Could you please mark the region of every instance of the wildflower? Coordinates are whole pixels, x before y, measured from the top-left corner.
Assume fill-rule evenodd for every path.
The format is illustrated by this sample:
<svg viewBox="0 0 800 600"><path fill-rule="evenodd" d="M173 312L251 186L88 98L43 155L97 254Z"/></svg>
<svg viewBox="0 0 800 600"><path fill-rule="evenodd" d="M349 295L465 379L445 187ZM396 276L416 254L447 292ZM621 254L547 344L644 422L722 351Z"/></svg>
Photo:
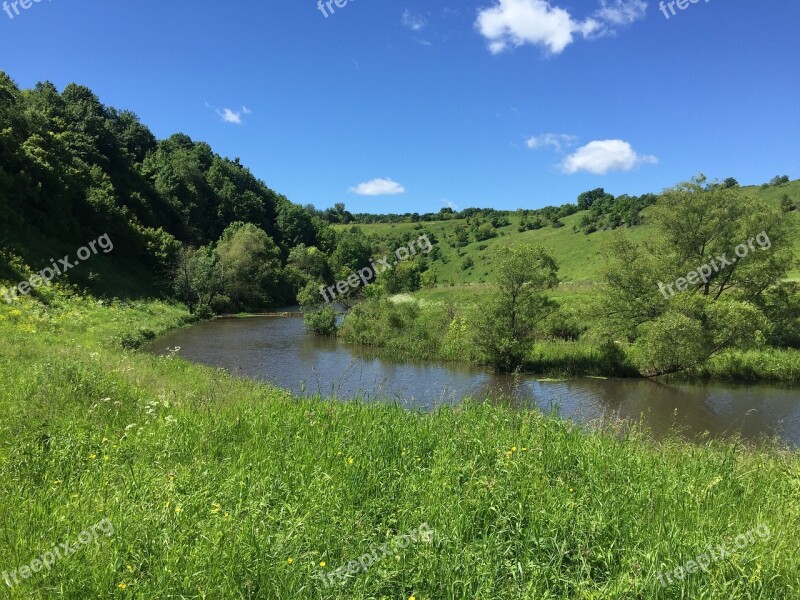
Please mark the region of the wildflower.
<svg viewBox="0 0 800 600"><path fill-rule="evenodd" d="M107 443L109 442L108 438L104 437L103 437L101 441L101 443Z"/></svg>
<svg viewBox="0 0 800 600"><path fill-rule="evenodd" d="M120 589L123 590L127 588L127 584L123 582L124 583L120 583L116 586Z"/></svg>
<svg viewBox="0 0 800 600"><path fill-rule="evenodd" d="M182 511L182 510L181 506L176 506L175 511L176 514L180 514Z"/></svg>
<svg viewBox="0 0 800 600"><path fill-rule="evenodd" d="M103 459L104 461L108 461L109 459L109 455L103 455Z"/></svg>
<svg viewBox="0 0 800 600"><path fill-rule="evenodd" d="M512 456L512 452L510 451L506 451L505 454L506 457L509 458Z"/></svg>
<svg viewBox="0 0 800 600"><path fill-rule="evenodd" d="M132 573L134 570L134 569L131 565L127 565L127 567L126 567L128 571Z"/></svg>
<svg viewBox="0 0 800 600"><path fill-rule="evenodd" d="M513 452L517 452L517 447L515 446L513 446L511 450Z"/></svg>
<svg viewBox="0 0 800 600"><path fill-rule="evenodd" d="M319 564L319 566L323 568L326 567L326 563L325 561L321 561Z"/></svg>
<svg viewBox="0 0 800 600"><path fill-rule="evenodd" d="M95 460L97 457L97 455L93 453L91 454L89 454L88 458L91 460Z"/></svg>
<svg viewBox="0 0 800 600"><path fill-rule="evenodd" d="M574 492L574 488L571 488L570 487L569 492L572 493Z"/></svg>
<svg viewBox="0 0 800 600"><path fill-rule="evenodd" d="M409 600L416 600L415 595L414 597L413 595L409 597Z"/></svg>
<svg viewBox="0 0 800 600"><path fill-rule="evenodd" d="M347 461L349 465L352 465L354 462L354 458L351 456L350 456Z"/></svg>
<svg viewBox="0 0 800 600"><path fill-rule="evenodd" d="M221 512L221 506L220 504L215 502L215 503L212 504L212 508L211 512L215 514Z"/></svg>
<svg viewBox="0 0 800 600"><path fill-rule="evenodd" d="M294 561L295 560L291 557L290 557L287 559L287 563L291 565Z"/></svg>
<svg viewBox="0 0 800 600"><path fill-rule="evenodd" d="M54 480L52 483L57 486L63 482L62 480Z"/></svg>

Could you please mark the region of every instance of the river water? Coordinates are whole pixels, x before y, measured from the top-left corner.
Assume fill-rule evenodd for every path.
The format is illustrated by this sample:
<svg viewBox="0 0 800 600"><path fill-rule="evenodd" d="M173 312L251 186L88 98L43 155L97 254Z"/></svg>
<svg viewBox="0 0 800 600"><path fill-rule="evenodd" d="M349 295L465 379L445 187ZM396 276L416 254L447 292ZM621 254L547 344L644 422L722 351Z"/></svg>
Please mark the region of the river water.
<svg viewBox="0 0 800 600"><path fill-rule="evenodd" d="M467 397L523 407L537 407L545 411L556 410L562 417L585 423L613 417L642 421L657 439L675 426L688 438L707 433L717 437L739 432L746 439L756 441L766 436L777 436L794 447L800 447L800 389L770 385L690 384L659 383L645 380L581 378L563 381L546 380L541 377L496 375L485 369L444 363L396 361L371 349L349 347L334 340L306 334L300 318L258 317L218 319L171 332L152 343L152 350L160 354L167 354L167 348L181 347L178 354L187 360L224 369L235 375L272 382L297 394L344 398L360 397L367 401L393 401L405 407L420 410L430 410L444 404L452 405Z"/></svg>

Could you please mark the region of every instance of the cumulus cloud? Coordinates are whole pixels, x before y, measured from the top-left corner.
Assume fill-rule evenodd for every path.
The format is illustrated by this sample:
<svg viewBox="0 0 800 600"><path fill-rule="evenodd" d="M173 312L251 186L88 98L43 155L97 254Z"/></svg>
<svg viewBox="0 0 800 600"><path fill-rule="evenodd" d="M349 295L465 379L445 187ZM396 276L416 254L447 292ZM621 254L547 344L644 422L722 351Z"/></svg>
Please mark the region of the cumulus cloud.
<svg viewBox="0 0 800 600"><path fill-rule="evenodd" d="M529 148L536 149L551 147L556 151L560 152L565 148L573 146L578 140L577 136L565 134L546 133L529 138L526 143Z"/></svg>
<svg viewBox="0 0 800 600"><path fill-rule="evenodd" d="M404 187L398 183L390 179L377 178L368 182L362 183L355 187L349 189L350 192L360 195L369 196L392 195L402 194L406 191Z"/></svg>
<svg viewBox="0 0 800 600"><path fill-rule="evenodd" d="M561 168L565 173L572 174L582 171L600 175L613 171L629 171L642 164L654 164L659 161L655 156L647 155L639 155L628 142L619 139L593 141L581 147L562 161Z"/></svg>
<svg viewBox="0 0 800 600"><path fill-rule="evenodd" d="M600 6L594 14L582 20L575 19L568 10L557 6L552 6L549 0L494 0L494 6L479 11L475 27L486 39L490 52L497 54L509 49L528 44L544 47L549 54L559 54L574 41L576 35L586 38L614 31L614 27L625 25L644 17L646 3L642 0L601 0Z"/></svg>
<svg viewBox="0 0 800 600"><path fill-rule="evenodd" d="M223 122L240 125L242 124L242 113L232 110L228 108L221 109L223 110L217 109L216 111L218 115L219 115ZM245 114L250 114L250 111L246 111Z"/></svg>

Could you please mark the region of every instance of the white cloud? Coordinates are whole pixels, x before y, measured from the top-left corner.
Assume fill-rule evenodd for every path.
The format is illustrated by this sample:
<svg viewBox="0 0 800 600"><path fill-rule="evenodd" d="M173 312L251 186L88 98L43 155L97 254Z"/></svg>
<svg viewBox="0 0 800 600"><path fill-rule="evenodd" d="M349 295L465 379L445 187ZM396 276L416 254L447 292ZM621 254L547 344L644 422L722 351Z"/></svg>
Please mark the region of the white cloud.
<svg viewBox="0 0 800 600"><path fill-rule="evenodd" d="M402 24L413 31L418 32L425 28L427 22L425 18L418 14L414 14L406 7L402 17Z"/></svg>
<svg viewBox="0 0 800 600"><path fill-rule="evenodd" d="M246 106L242 106L242 113L246 115L248 115L252 114L252 111L248 108Z"/></svg>
<svg viewBox="0 0 800 600"><path fill-rule="evenodd" d="M573 135L549 133L531 137L526 143L529 148L536 149L548 147L552 147L555 151L560 152L564 149L572 146L577 143L578 137Z"/></svg>
<svg viewBox="0 0 800 600"><path fill-rule="evenodd" d="M241 113L232 110L228 108L225 108L221 110L217 109L217 113L221 118L224 122L228 123L237 124L242 124Z"/></svg>
<svg viewBox="0 0 800 600"><path fill-rule="evenodd" d="M603 33L613 32L613 27L628 24L643 17L646 4L643 0L609 0L601 0L600 8L590 17L583 20L576 20L566 9L551 5L549 0L493 0L496 5L479 11L476 26L479 32L486 38L490 52L497 54L509 49L528 44L544 47L551 54L559 54L573 42L576 34L586 38Z"/></svg>
<svg viewBox="0 0 800 600"><path fill-rule="evenodd" d="M561 169L568 174L572 174L582 171L600 175L613 171L629 171L642 164L655 164L659 160L654 156L637 154L629 143L622 140L601 140L591 142L565 158L561 164Z"/></svg>
<svg viewBox="0 0 800 600"><path fill-rule="evenodd" d="M385 179L379 178L368 182L362 183L355 187L349 189L350 192L360 195L368 196L391 195L403 194L406 190L402 185L390 179Z"/></svg>
<svg viewBox="0 0 800 600"><path fill-rule="evenodd" d="M619 26L623 25L627 25L644 18L647 7L647 3L643 0L612 0L610 4L608 0L601 0L601 6L595 14L598 19L606 23Z"/></svg>

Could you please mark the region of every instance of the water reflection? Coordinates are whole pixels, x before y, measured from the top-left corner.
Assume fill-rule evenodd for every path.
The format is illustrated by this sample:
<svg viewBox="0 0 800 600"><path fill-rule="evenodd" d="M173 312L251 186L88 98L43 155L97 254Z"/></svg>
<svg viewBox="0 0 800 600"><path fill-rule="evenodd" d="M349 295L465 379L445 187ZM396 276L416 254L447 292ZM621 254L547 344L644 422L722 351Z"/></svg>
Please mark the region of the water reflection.
<svg viewBox="0 0 800 600"><path fill-rule="evenodd" d="M583 423L616 416L625 419L642 420L657 437L676 425L689 437L707 432L715 436L738 432L748 439L777 435L790 444L800 447L800 394L797 389L763 385L752 386L663 384L649 381L587 378L565 381L543 381L531 376L499 376L483 369L447 364L398 362L367 348L353 348L338 343L334 340L307 335L299 318L255 318L251 319L221 319L174 332L156 341L153 350L163 354L167 347L181 346L180 355L189 360L226 369L241 376L270 381L297 394L332 396L344 398L360 397L367 401L394 401L406 407L429 411L439 406L456 404L465 397L557 411L561 416Z"/></svg>

